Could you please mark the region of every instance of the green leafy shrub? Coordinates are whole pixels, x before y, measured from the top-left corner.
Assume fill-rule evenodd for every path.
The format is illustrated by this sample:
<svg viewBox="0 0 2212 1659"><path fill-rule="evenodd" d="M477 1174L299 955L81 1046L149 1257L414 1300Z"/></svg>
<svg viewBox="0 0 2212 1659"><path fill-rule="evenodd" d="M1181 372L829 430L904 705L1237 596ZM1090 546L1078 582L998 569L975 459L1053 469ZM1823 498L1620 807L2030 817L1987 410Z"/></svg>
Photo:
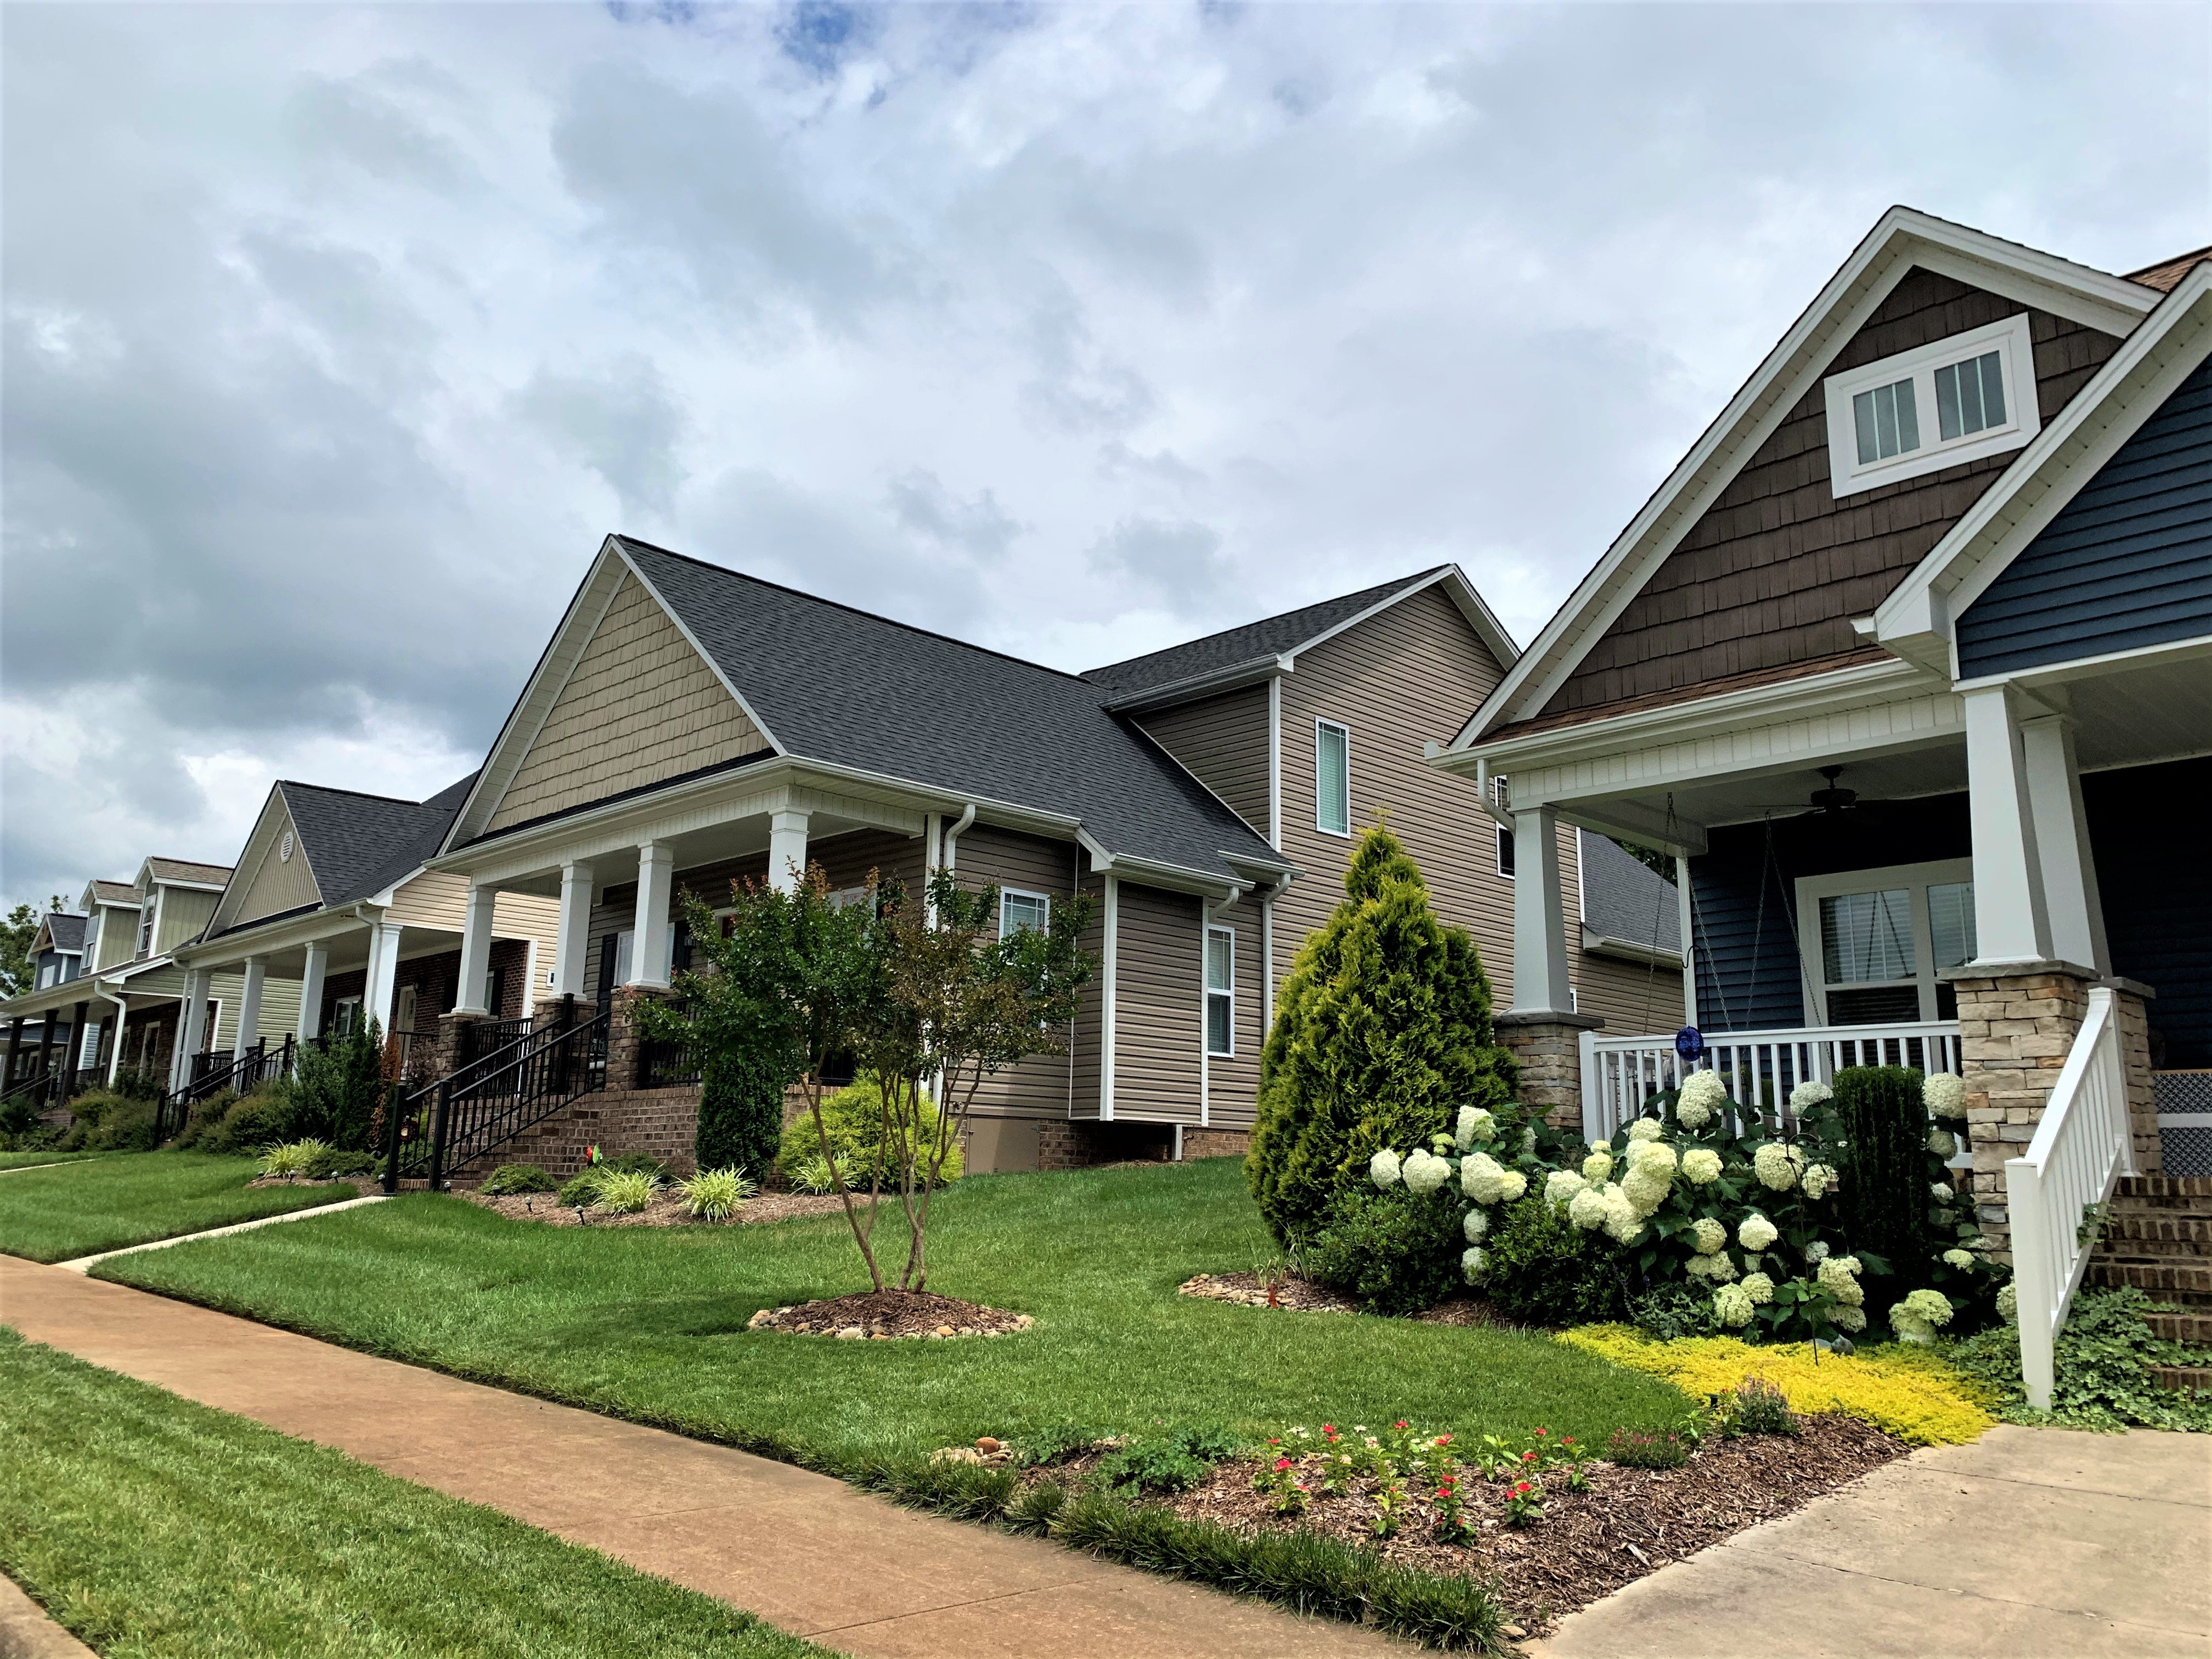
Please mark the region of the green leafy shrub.
<svg viewBox="0 0 2212 1659"><path fill-rule="evenodd" d="M2032 1411L2027 1403L2017 1327L2002 1324L1942 1347L1942 1358L1990 1397L1992 1408L2008 1419L2110 1431L2133 1427L2212 1432L2212 1396L2166 1390L2154 1383L2149 1366L2212 1366L2212 1347L2185 1344L2155 1336L2144 1317L2162 1307L2138 1289L2084 1289L2076 1293L2055 1346L2052 1407L2047 1417Z"/></svg>
<svg viewBox="0 0 2212 1659"><path fill-rule="evenodd" d="M166 1079L153 1068L136 1066L120 1066L117 1069L111 1091L128 1100L149 1103L157 1102L167 1091Z"/></svg>
<svg viewBox="0 0 2212 1659"><path fill-rule="evenodd" d="M1833 1106L1843 1142L1836 1155L1842 1181L1838 1200L1839 1224L1850 1250L1863 1257L1869 1254L1910 1275L1913 1266L1931 1257L1936 1246L1929 1223L1929 1121L1919 1071L1902 1066L1861 1066L1839 1071L1833 1079Z"/></svg>
<svg viewBox="0 0 2212 1659"><path fill-rule="evenodd" d="M1617 1321L1627 1312L1623 1274L1615 1253L1602 1235L1577 1229L1568 1221L1563 1208L1548 1201L1539 1188L1500 1210L1486 1238L1486 1273L1482 1281L1485 1294L1509 1317L1525 1323L1559 1326Z"/></svg>
<svg viewBox="0 0 2212 1659"><path fill-rule="evenodd" d="M1103 1488L1129 1487L1146 1493L1170 1494L1189 1490L1205 1481L1212 1465L1235 1455L1238 1443L1224 1431L1210 1428L1170 1429L1140 1438L1107 1455L1097 1466L1093 1478Z"/></svg>
<svg viewBox="0 0 2212 1659"><path fill-rule="evenodd" d="M1709 1292L1701 1292L1685 1281L1673 1280L1657 1282L1630 1302L1629 1322L1640 1330L1661 1340L1712 1336L1724 1334Z"/></svg>
<svg viewBox="0 0 2212 1659"><path fill-rule="evenodd" d="M1649 1432L1621 1428L1613 1431L1607 1443L1602 1455L1605 1459L1623 1467L1658 1469L1670 1469L1682 1467L1688 1460L1692 1447L1681 1435L1672 1431Z"/></svg>
<svg viewBox="0 0 2212 1659"><path fill-rule="evenodd" d="M68 1103L74 1119L59 1142L62 1150L150 1151L157 1145L155 1103L133 1097L102 1088L81 1094Z"/></svg>
<svg viewBox="0 0 2212 1659"><path fill-rule="evenodd" d="M1097 1429L1071 1424L1055 1425L1021 1437L1013 1445L1013 1459L1019 1468L1035 1468L1050 1465L1089 1449L1105 1436Z"/></svg>
<svg viewBox="0 0 2212 1659"><path fill-rule="evenodd" d="M1757 1435L1795 1437L1801 1431L1798 1419L1790 1409L1785 1395L1778 1386L1761 1376L1748 1376L1740 1382L1732 1394L1719 1401L1715 1418L1722 1433L1729 1437Z"/></svg>
<svg viewBox="0 0 2212 1659"><path fill-rule="evenodd" d="M295 1078L290 1085L296 1132L313 1135L338 1147L368 1148L372 1139L372 1127L385 1092L382 1036L377 1021L370 1020L319 1047L304 1047L298 1051Z"/></svg>
<svg viewBox="0 0 2212 1659"><path fill-rule="evenodd" d="M726 1168L702 1170L676 1183L690 1214L714 1221L726 1220L758 1190L757 1183L747 1177L741 1169Z"/></svg>
<svg viewBox="0 0 2212 1659"><path fill-rule="evenodd" d="M503 1164L494 1170L481 1184L479 1192L490 1196L519 1195L556 1192L561 1185L538 1164L524 1163Z"/></svg>
<svg viewBox="0 0 2212 1659"><path fill-rule="evenodd" d="M790 1069L788 1059L743 1049L710 1053L702 1068L701 1103L695 1143L695 1165L701 1170L768 1170L781 1152L783 1127L782 1106Z"/></svg>
<svg viewBox="0 0 2212 1659"><path fill-rule="evenodd" d="M1345 878L1346 897L1322 928L1309 937L1281 990L1276 1021L1263 1050L1261 1088L1246 1168L1251 1189L1271 1230L1285 1246L1304 1243L1322 1225L1338 1194L1364 1185L1367 1163L1380 1149L1426 1147L1438 1133L1450 1134L1459 1109L1468 1105L1503 1114L1514 1099L1516 1073L1510 1054L1493 1041L1490 987L1470 935L1443 925L1431 908L1419 870L1386 826L1364 835Z"/></svg>
<svg viewBox="0 0 2212 1659"><path fill-rule="evenodd" d="M901 1175L885 1148L883 1093L874 1077L863 1074L849 1086L825 1097L822 1103L822 1120L844 1182L856 1190L865 1190L875 1180L887 1191L898 1188ZM813 1170L805 1166L823 1164L821 1138L810 1112L799 1116L782 1129L778 1161L789 1179L802 1190L831 1191L828 1169ZM939 1130L936 1105L925 1095L918 1109L917 1139L933 1139ZM945 1183L958 1179L963 1172L963 1158L957 1141L949 1152L941 1173Z"/></svg>
<svg viewBox="0 0 2212 1659"><path fill-rule="evenodd" d="M303 1123L293 1085L280 1081L266 1084L244 1097L219 1095L194 1105L185 1132L177 1141L178 1147L214 1155L235 1156L254 1153L263 1146L291 1141L313 1133Z"/></svg>
<svg viewBox="0 0 2212 1659"><path fill-rule="evenodd" d="M308 1178L318 1180L340 1179L369 1175L380 1168L377 1158L363 1149L350 1149L326 1146L312 1156L304 1172Z"/></svg>
<svg viewBox="0 0 2212 1659"><path fill-rule="evenodd" d="M612 1213L635 1213L647 1208L661 1185L657 1176L643 1170L602 1170L594 1187L593 1206Z"/></svg>
<svg viewBox="0 0 2212 1659"><path fill-rule="evenodd" d="M1462 1285L1462 1214L1467 1206L1452 1185L1434 1193L1416 1194L1402 1183L1380 1190L1364 1182L1341 1193L1331 1203L1323 1225L1313 1234L1303 1256L1307 1275L1380 1314L1403 1315L1421 1312L1453 1295Z"/></svg>

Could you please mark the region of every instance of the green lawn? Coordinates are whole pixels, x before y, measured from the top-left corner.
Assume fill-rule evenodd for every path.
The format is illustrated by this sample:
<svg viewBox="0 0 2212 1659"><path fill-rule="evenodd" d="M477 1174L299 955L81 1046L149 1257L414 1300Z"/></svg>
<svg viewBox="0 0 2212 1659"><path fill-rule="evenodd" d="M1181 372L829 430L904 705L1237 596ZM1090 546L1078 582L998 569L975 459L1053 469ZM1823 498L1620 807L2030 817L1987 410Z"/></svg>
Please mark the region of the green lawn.
<svg viewBox="0 0 2212 1659"><path fill-rule="evenodd" d="M82 1151L67 1152L48 1150L41 1152L0 1152L0 1171L23 1167L81 1161L103 1156L97 1152Z"/></svg>
<svg viewBox="0 0 2212 1659"><path fill-rule="evenodd" d="M62 1623L110 1659L468 1655L482 1659L801 1659L823 1651L714 1601L641 1573L501 1515L391 1477L343 1455L84 1364L0 1330L0 1569L29 1590Z"/></svg>
<svg viewBox="0 0 2212 1659"><path fill-rule="evenodd" d="M1246 1269L1272 1252L1233 1159L1156 1168L971 1178L937 1200L932 1289L1036 1316L1031 1330L997 1340L855 1343L745 1331L756 1310L866 1287L842 1218L731 1229L562 1229L508 1221L458 1199L422 1194L324 1218L116 1260L94 1272L380 1353L837 1470L856 1458L1074 1423L1103 1431L1141 1429L1158 1419L1261 1433L1292 1422L1413 1420L1466 1433L1547 1427L1592 1442L1620 1425L1659 1428L1680 1416L1684 1397L1668 1387L1541 1338L1346 1315L1272 1313L1177 1297L1175 1286L1194 1272ZM896 1215L885 1215L878 1244L895 1261L904 1252Z"/></svg>
<svg viewBox="0 0 2212 1659"><path fill-rule="evenodd" d="M256 1160L179 1152L150 1152L105 1158L77 1166L27 1171L0 1177L0 1251L48 1263L356 1197L352 1186L273 1187L248 1190L245 1185L257 1172Z"/></svg>

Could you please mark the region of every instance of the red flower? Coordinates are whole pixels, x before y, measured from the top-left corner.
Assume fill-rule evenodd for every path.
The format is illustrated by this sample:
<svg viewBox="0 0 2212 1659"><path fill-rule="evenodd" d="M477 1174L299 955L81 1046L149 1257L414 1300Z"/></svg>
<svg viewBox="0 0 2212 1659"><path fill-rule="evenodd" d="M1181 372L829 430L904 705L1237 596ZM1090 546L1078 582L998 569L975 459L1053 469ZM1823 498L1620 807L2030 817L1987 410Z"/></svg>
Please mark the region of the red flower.
<svg viewBox="0 0 2212 1659"><path fill-rule="evenodd" d="M1407 1421L1401 1419L1393 1425L1399 1430L1403 1430L1408 1427Z"/></svg>
<svg viewBox="0 0 2212 1659"><path fill-rule="evenodd" d="M1522 1453L1522 1461L1526 1462L1532 1462L1537 1459L1538 1455L1534 1450Z"/></svg>
<svg viewBox="0 0 2212 1659"><path fill-rule="evenodd" d="M1281 1441L1277 1437L1269 1437L1266 1443L1272 1446L1279 1444Z"/></svg>
<svg viewBox="0 0 2212 1659"><path fill-rule="evenodd" d="M1533 1489L1532 1484L1525 1481L1518 1484L1512 1488L1512 1495L1516 1497L1525 1495Z"/></svg>
<svg viewBox="0 0 2212 1659"><path fill-rule="evenodd" d="M1286 1457L1279 1459L1274 1467L1278 1472L1290 1468L1292 1462Z"/></svg>
<svg viewBox="0 0 2212 1659"><path fill-rule="evenodd" d="M1575 1442L1571 1437L1563 1437L1561 1444L1571 1446Z"/></svg>
<svg viewBox="0 0 2212 1659"><path fill-rule="evenodd" d="M1437 1437L1436 1443L1440 1446L1451 1443L1454 1437L1451 1434L1446 1433Z"/></svg>
<svg viewBox="0 0 2212 1659"><path fill-rule="evenodd" d="M1333 1434L1336 1432L1333 1425L1324 1424L1322 1427L1322 1431L1327 1434Z"/></svg>
<svg viewBox="0 0 2212 1659"><path fill-rule="evenodd" d="M1534 1435L1538 1437L1543 1437L1548 1432L1544 1427L1538 1427L1534 1431Z"/></svg>

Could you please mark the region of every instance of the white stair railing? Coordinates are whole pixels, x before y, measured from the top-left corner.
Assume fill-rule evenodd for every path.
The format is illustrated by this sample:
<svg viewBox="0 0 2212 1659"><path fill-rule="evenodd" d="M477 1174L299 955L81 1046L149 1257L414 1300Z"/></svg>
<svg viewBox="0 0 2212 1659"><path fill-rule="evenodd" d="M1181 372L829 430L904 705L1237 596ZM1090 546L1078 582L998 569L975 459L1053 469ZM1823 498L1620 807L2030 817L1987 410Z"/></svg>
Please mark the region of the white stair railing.
<svg viewBox="0 0 2212 1659"><path fill-rule="evenodd" d="M2055 1340L2087 1266L2091 1249L2084 1213L2109 1201L2121 1176L2136 1173L2126 1079L2112 989L2095 986L2087 992L2087 1012L2025 1156L2008 1160L2004 1166L2024 1379L2030 1405L2048 1410L2054 1382Z"/></svg>

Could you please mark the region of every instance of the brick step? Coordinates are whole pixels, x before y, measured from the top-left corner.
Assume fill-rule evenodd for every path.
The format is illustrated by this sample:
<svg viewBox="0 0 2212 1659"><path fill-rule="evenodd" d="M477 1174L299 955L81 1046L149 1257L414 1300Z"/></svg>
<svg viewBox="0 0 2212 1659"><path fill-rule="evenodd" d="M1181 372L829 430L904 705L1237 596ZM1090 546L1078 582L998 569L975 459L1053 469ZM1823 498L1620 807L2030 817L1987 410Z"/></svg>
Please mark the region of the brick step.
<svg viewBox="0 0 2212 1659"><path fill-rule="evenodd" d="M2179 1392L2212 1392L2212 1367L2153 1365L2148 1369L2154 1386Z"/></svg>
<svg viewBox="0 0 2212 1659"><path fill-rule="evenodd" d="M2212 1221L2212 1199L2191 1199L2137 1200L2124 1203L2115 1200L2109 1212L2113 1219L2145 1219L2172 1223L2192 1222L2201 1224Z"/></svg>
<svg viewBox="0 0 2212 1659"><path fill-rule="evenodd" d="M2164 1339L2196 1345L2212 1346L2212 1309L2199 1312L2185 1312L2174 1314L2153 1314L2146 1316L2146 1322L2154 1334Z"/></svg>
<svg viewBox="0 0 2212 1659"><path fill-rule="evenodd" d="M2212 1176L2178 1177L2161 1176L2122 1176L2118 1184L2116 1196L2122 1198L2148 1197L2199 1198L2212 1199Z"/></svg>
<svg viewBox="0 0 2212 1659"><path fill-rule="evenodd" d="M2105 1241L2145 1241L2194 1249L2212 1255L2212 1218L2202 1218L2164 1212L2114 1212L2103 1231Z"/></svg>
<svg viewBox="0 0 2212 1659"><path fill-rule="evenodd" d="M2104 1287L2136 1287L2158 1299L2191 1307L2212 1305L2212 1266L2186 1267L2112 1262L2093 1259L2086 1273L2087 1282Z"/></svg>
<svg viewBox="0 0 2212 1659"><path fill-rule="evenodd" d="M2149 1266L2187 1267L2195 1265L2212 1266L2212 1249L2193 1243L2140 1239L2114 1239L2108 1237L2100 1240L2093 1255L2093 1261Z"/></svg>

